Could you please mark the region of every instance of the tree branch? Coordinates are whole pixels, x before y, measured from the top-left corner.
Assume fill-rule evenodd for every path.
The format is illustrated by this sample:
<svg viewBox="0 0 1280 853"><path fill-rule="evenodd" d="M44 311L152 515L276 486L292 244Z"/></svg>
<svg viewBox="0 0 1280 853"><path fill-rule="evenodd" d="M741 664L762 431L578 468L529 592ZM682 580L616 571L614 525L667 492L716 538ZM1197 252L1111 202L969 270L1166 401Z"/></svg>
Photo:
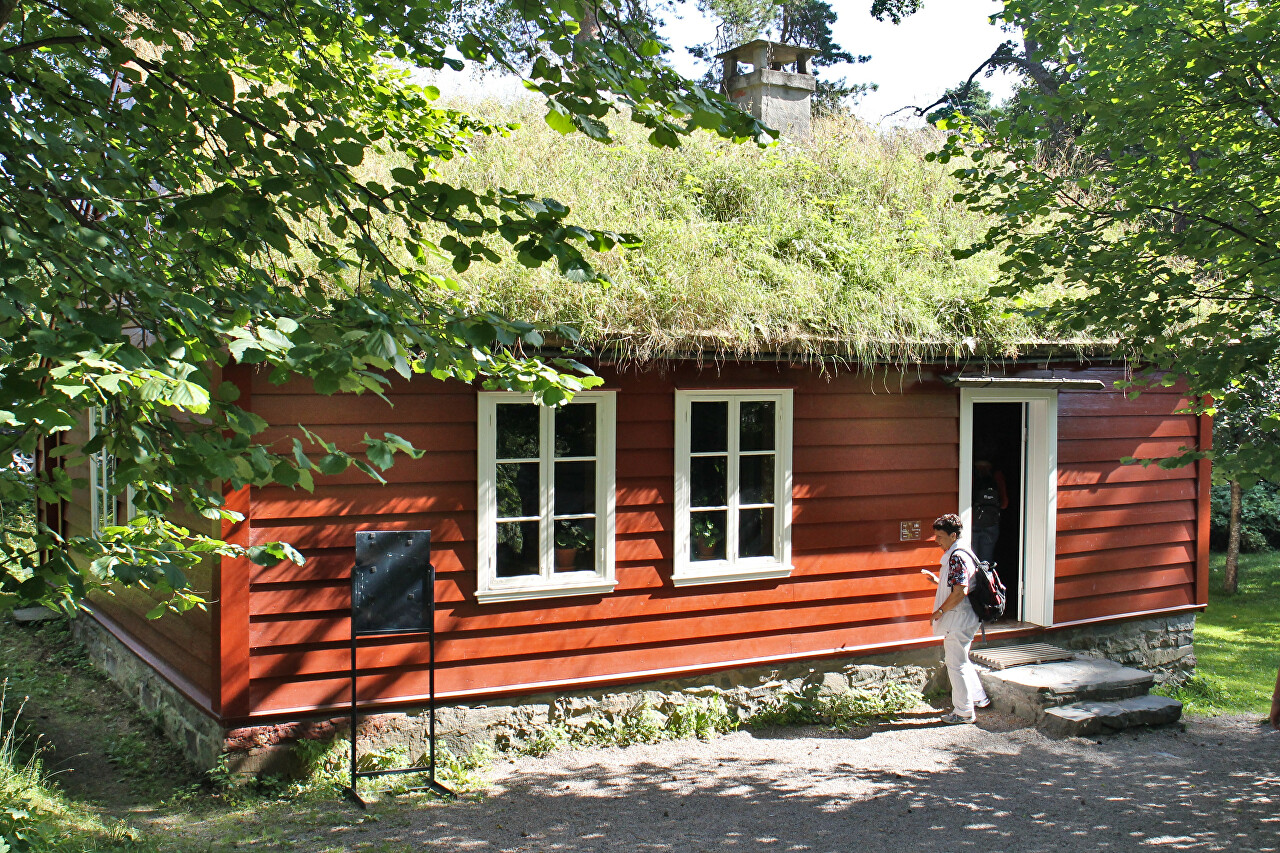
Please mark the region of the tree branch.
<svg viewBox="0 0 1280 853"><path fill-rule="evenodd" d="M47 47L68 44L78 44L88 42L88 37L82 34L69 35L50 37L20 44L8 48L3 51L4 55L11 56L27 53Z"/></svg>

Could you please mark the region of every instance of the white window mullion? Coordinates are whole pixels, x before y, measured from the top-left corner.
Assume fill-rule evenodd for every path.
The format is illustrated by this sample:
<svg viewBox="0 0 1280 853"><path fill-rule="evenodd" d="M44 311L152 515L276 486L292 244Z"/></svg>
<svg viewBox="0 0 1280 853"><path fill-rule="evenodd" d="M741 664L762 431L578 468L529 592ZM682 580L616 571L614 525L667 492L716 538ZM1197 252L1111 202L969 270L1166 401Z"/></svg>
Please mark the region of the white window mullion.
<svg viewBox="0 0 1280 853"><path fill-rule="evenodd" d="M543 406L540 410L539 449L540 489L539 560L540 576L549 583L554 570L554 538L555 534L554 515L554 410Z"/></svg>
<svg viewBox="0 0 1280 853"><path fill-rule="evenodd" d="M791 486L791 468L789 457L791 442L789 423L783 416L783 405L780 399L775 406L775 417L773 458L774 474L773 516L774 552L778 559L790 563L790 556L786 546L787 539L785 532L789 519L784 519L784 511L789 517L790 511L790 500L784 500L784 495L789 497ZM784 446L788 455L784 458Z"/></svg>
<svg viewBox="0 0 1280 853"><path fill-rule="evenodd" d="M737 564L739 536L739 507L740 503L739 484L739 456L741 427L740 414L741 400L735 397L729 400L728 413L729 419L727 439L727 496L725 558L731 567Z"/></svg>

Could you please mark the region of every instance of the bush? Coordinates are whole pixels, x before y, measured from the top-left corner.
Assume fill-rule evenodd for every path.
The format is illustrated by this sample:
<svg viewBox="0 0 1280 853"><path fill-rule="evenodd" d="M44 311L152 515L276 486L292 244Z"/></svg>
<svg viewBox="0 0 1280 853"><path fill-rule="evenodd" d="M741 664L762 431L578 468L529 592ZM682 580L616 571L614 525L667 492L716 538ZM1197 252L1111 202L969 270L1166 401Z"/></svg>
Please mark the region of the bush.
<svg viewBox="0 0 1280 853"><path fill-rule="evenodd" d="M1265 551L1280 548L1280 489L1273 483L1263 481L1242 493L1241 517L1241 550L1245 552ZM1228 484L1214 485L1211 491L1211 547L1217 550L1225 550L1227 543L1230 502L1230 489Z"/></svg>

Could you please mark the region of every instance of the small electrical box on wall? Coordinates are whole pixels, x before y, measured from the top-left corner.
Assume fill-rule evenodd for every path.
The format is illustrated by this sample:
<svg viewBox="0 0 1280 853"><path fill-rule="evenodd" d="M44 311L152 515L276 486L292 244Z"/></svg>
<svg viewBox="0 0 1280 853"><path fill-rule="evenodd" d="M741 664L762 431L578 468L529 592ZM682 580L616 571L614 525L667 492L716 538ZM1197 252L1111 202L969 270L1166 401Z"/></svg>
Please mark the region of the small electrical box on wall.
<svg viewBox="0 0 1280 853"><path fill-rule="evenodd" d="M904 521L900 522L900 541L917 541L921 539L921 522L917 520L913 521Z"/></svg>

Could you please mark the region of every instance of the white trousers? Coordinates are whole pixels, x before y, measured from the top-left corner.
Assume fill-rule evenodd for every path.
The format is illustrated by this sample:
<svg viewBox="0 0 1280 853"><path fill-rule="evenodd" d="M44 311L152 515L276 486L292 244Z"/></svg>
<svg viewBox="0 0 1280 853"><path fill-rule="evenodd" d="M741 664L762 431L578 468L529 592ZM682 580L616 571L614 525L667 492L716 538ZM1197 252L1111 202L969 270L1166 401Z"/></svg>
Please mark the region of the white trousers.
<svg viewBox="0 0 1280 853"><path fill-rule="evenodd" d="M975 703L980 704L987 702L987 695L979 679L976 668L969 657L970 649L976 631L976 627L949 630L944 636L944 656L952 689L953 713L961 717L972 718L975 712L974 707Z"/></svg>

